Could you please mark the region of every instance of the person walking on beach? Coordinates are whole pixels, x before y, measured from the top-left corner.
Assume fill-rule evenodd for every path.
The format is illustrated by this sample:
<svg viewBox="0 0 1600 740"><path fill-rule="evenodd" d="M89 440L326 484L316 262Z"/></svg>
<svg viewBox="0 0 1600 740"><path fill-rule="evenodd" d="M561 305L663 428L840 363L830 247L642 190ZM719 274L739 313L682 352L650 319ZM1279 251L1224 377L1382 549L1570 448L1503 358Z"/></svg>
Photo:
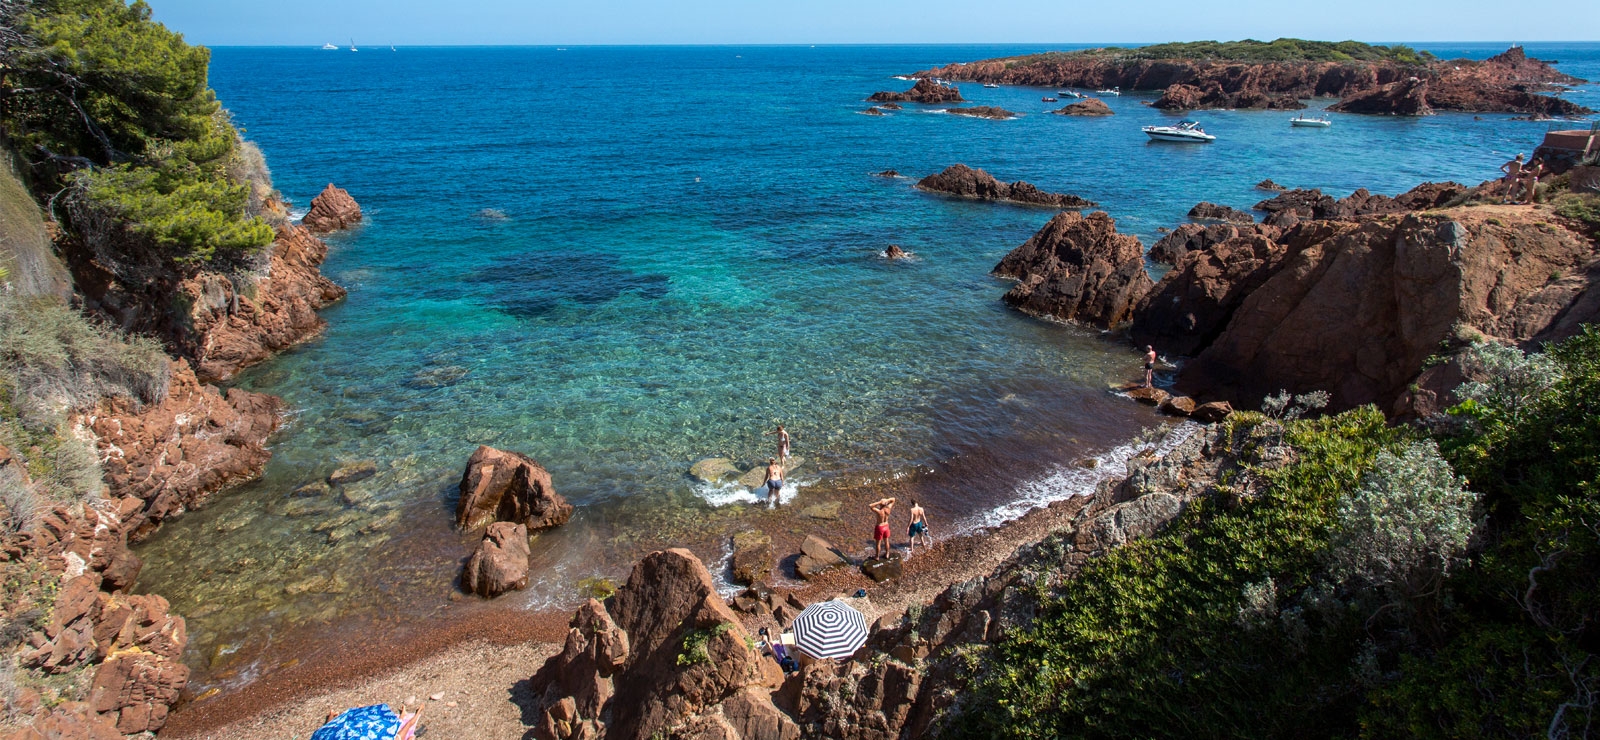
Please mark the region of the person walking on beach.
<svg viewBox="0 0 1600 740"><path fill-rule="evenodd" d="M765 473L763 484L768 490L768 503L775 506L780 504L780 493L783 486L784 466L775 458L769 458L768 464Z"/></svg>
<svg viewBox="0 0 1600 740"><path fill-rule="evenodd" d="M1145 374L1143 388L1151 388L1153 383L1153 372L1157 356L1156 352L1150 344L1145 347L1145 357L1144 370Z"/></svg>
<svg viewBox="0 0 1600 740"><path fill-rule="evenodd" d="M877 516L877 522L874 532L875 547L874 558L887 558L890 552L890 542L891 532L889 522L890 515L896 499L891 497L881 499L868 506Z"/></svg>
<svg viewBox="0 0 1600 740"><path fill-rule="evenodd" d="M789 455L790 441L790 437L783 424L778 424L774 431L764 433L764 436L777 436L778 449L777 458L786 466Z"/></svg>
<svg viewBox="0 0 1600 740"><path fill-rule="evenodd" d="M1503 192L1503 203L1510 203L1514 195L1520 179L1524 158L1523 154L1517 153L1514 159L1503 164L1500 169L1504 174L1497 186L1491 192L1491 196L1495 192Z"/></svg>
<svg viewBox="0 0 1600 740"><path fill-rule="evenodd" d="M917 501L912 499L910 509L911 521L908 532L908 553L912 552L919 536L923 538L925 548L932 548L932 537L928 531L928 527L924 510Z"/></svg>

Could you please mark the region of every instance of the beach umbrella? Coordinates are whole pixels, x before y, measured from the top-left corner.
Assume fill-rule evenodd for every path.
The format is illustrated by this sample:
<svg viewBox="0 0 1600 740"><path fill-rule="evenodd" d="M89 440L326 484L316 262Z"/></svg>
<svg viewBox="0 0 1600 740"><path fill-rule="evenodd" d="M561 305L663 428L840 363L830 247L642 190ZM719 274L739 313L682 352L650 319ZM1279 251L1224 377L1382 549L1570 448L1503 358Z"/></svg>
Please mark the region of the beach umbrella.
<svg viewBox="0 0 1600 740"><path fill-rule="evenodd" d="M401 719L386 703L369 706L349 709L321 727L312 735L311 740L393 740L401 728Z"/></svg>
<svg viewBox="0 0 1600 740"><path fill-rule="evenodd" d="M867 641L868 629L865 618L859 611L839 601L832 600L809 605L796 617L792 625L796 649L815 659L845 658L853 654Z"/></svg>

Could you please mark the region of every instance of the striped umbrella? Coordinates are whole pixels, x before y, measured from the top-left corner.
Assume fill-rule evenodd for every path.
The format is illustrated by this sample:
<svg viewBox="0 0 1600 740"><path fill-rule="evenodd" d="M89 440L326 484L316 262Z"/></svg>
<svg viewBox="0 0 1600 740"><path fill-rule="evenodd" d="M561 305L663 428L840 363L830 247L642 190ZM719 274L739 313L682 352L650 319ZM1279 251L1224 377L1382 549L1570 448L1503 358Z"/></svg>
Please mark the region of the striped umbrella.
<svg viewBox="0 0 1600 740"><path fill-rule="evenodd" d="M816 659L844 658L853 654L867 641L868 629L865 618L859 611L841 602L831 600L808 605L795 619L792 626L796 647L805 654Z"/></svg>

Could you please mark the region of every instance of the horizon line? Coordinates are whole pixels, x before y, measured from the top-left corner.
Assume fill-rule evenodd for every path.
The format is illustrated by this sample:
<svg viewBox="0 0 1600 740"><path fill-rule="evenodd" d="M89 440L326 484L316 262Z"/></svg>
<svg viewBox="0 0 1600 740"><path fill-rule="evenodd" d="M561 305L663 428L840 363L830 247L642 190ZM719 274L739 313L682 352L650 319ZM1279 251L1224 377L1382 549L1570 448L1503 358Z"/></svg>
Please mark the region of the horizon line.
<svg viewBox="0 0 1600 740"><path fill-rule="evenodd" d="M615 48L663 47L708 48L788 47L805 48L823 47L944 46L1039 46L1049 45L1103 47L1137 47L1173 43L1197 43L1181 41L1037 41L942 41L938 42L649 42L623 43L516 43L494 44L444 43L420 43L398 44L386 42L371 42L372 47L445 48ZM1343 39L1338 42L1351 41L1372 45L1504 44L1511 46L1525 46L1529 44L1600 44L1600 40L1560 39L1535 40L1471 39L1419 41L1411 40L1364 41L1357 39ZM322 48L314 42L257 44L241 44L192 42L210 48ZM338 44L339 48L346 49L346 44Z"/></svg>

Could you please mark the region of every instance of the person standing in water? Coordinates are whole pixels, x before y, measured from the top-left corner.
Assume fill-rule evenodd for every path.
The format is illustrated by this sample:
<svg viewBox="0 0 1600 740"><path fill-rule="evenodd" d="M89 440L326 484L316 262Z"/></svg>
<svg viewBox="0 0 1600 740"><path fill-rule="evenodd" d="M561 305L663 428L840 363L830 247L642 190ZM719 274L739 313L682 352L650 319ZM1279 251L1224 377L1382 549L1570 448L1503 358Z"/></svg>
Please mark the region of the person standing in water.
<svg viewBox="0 0 1600 740"><path fill-rule="evenodd" d="M790 437L783 424L778 424L776 430L764 433L764 436L777 436L778 449L777 458L786 466L789 455Z"/></svg>
<svg viewBox="0 0 1600 740"><path fill-rule="evenodd" d="M912 500L910 511L911 521L908 532L908 553L912 552L919 536L923 538L925 548L932 548L932 538L929 532L924 510L916 500Z"/></svg>
<svg viewBox="0 0 1600 740"><path fill-rule="evenodd" d="M1157 356L1156 352L1150 344L1145 347L1145 360L1144 369L1145 375L1143 387L1147 388L1151 388L1153 383L1153 372Z"/></svg>
<svg viewBox="0 0 1600 740"><path fill-rule="evenodd" d="M775 507L780 503L780 493L783 486L784 466L775 458L769 458L764 478L763 484L768 490L768 502Z"/></svg>
<svg viewBox="0 0 1600 740"><path fill-rule="evenodd" d="M888 557L890 550L890 542L891 532L889 524L890 515L896 499L891 497L881 499L868 506L877 516L877 523L874 531L875 547L875 558L883 558Z"/></svg>

